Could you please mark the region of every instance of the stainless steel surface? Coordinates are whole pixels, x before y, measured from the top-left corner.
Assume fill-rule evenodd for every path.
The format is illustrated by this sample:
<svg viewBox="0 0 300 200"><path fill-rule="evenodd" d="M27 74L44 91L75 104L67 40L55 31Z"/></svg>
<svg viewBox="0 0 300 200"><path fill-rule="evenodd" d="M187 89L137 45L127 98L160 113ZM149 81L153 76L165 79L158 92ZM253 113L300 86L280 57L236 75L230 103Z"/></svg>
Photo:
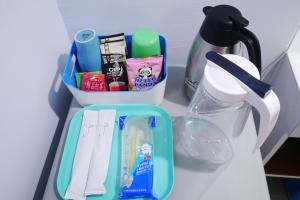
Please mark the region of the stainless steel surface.
<svg viewBox="0 0 300 200"><path fill-rule="evenodd" d="M189 54L186 70L185 79L185 92L187 96L191 99L196 89L204 71L204 68L206 64L206 60L205 56L208 51L213 51L217 52L221 54L234 54L241 55L242 50L241 43L242 42L239 42L233 46L225 47L223 47L215 46L207 42L203 39L199 33L198 33L195 38Z"/></svg>

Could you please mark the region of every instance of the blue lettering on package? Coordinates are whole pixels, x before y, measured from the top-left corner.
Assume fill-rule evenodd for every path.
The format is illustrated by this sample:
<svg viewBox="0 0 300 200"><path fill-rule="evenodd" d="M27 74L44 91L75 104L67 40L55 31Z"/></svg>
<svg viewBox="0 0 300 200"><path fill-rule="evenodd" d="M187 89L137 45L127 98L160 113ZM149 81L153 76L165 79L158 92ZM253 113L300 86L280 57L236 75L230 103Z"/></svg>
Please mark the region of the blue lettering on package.
<svg viewBox="0 0 300 200"><path fill-rule="evenodd" d="M144 197L148 198L157 199L153 196L152 192L153 188L153 158L152 145L145 143L140 147L138 155L136 158L135 163L131 171L132 175L127 175L124 177L123 175L123 179L122 194L121 199L125 199L135 197Z"/></svg>
<svg viewBox="0 0 300 200"><path fill-rule="evenodd" d="M137 77L135 79L135 87L141 88L148 87L152 87L156 84L157 80L158 79L154 76L152 76L147 78Z"/></svg>

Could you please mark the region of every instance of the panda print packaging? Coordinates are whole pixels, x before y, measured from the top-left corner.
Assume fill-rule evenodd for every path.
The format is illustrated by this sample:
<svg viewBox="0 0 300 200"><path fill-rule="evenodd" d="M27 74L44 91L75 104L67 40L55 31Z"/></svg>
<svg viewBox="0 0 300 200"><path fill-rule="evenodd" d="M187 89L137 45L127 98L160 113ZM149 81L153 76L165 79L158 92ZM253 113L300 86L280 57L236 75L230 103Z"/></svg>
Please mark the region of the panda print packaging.
<svg viewBox="0 0 300 200"><path fill-rule="evenodd" d="M150 57L144 58L130 58L126 60L127 64L128 86L129 90L136 91L147 90L151 88L157 83L160 81L162 68L163 58L162 54L161 56Z"/></svg>

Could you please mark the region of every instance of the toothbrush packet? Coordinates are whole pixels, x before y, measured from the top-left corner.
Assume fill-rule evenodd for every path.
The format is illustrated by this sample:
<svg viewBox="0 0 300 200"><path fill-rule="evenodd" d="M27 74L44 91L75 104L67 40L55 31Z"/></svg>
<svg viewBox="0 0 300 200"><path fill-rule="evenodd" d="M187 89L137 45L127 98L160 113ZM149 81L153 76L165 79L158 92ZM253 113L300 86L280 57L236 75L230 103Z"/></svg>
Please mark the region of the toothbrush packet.
<svg viewBox="0 0 300 200"><path fill-rule="evenodd" d="M122 141L121 181L121 193L119 199L146 198L157 199L153 194L153 179L154 175L153 150L153 130L156 126L156 118L153 116L121 116L119 119L119 128L121 133Z"/></svg>

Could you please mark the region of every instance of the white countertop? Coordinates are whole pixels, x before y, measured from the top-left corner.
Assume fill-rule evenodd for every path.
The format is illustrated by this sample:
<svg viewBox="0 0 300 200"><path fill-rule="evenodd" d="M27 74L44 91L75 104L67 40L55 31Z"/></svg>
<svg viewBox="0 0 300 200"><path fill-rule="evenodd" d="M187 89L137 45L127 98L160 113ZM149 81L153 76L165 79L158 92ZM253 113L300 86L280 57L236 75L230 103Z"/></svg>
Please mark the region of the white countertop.
<svg viewBox="0 0 300 200"><path fill-rule="evenodd" d="M175 177L173 190L169 198L171 200L218 200L222 199L231 200L270 200L269 194L260 151L252 152L254 146L256 142L256 132L252 115L250 115L247 122L244 130L240 137L231 142L234 144L234 158L228 166L220 168L213 172L201 172L191 169L196 166L190 166L184 165L174 154L175 164ZM169 78L166 89L165 98L161 106L167 110L171 116L178 116L184 113L188 102L185 98L182 92L182 86L183 80L175 77L184 77L184 69L173 67L169 68ZM76 100L73 100L66 121L56 155L52 168L43 199L49 200L60 199L56 189L56 177L67 132L70 120L74 114L80 107Z"/></svg>

